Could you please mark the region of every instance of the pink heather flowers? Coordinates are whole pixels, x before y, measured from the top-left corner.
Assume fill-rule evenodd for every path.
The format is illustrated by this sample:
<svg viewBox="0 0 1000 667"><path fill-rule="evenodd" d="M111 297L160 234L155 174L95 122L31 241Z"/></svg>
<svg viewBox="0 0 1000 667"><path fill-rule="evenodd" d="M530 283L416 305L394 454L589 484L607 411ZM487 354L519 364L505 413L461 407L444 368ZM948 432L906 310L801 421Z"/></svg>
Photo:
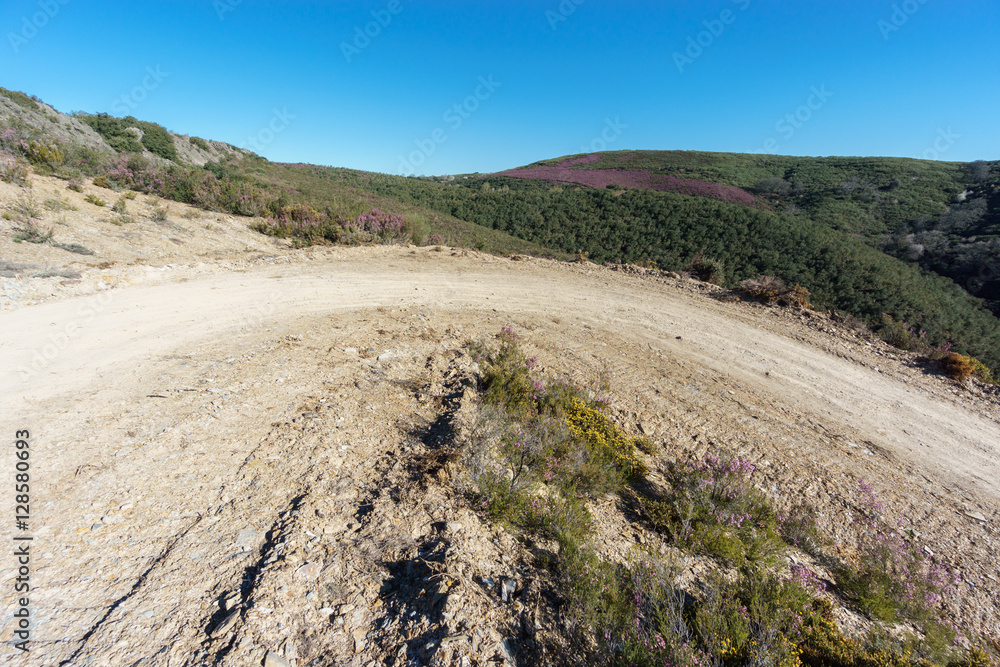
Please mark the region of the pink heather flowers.
<svg viewBox="0 0 1000 667"><path fill-rule="evenodd" d="M402 241L407 237L405 221L402 215L390 214L374 208L371 212L359 216L353 220L342 223L345 229L350 232L360 232L373 234L379 237L383 243L397 243Z"/></svg>
<svg viewBox="0 0 1000 667"><path fill-rule="evenodd" d="M611 185L634 188L673 192L694 196L708 197L759 208L767 207L754 196L741 188L694 179L655 174L647 170L635 169L577 169L573 168L594 164L600 160L600 156L596 154L568 160L552 165L520 168L501 172L497 175L533 180L540 180L583 185L596 188L605 188Z"/></svg>

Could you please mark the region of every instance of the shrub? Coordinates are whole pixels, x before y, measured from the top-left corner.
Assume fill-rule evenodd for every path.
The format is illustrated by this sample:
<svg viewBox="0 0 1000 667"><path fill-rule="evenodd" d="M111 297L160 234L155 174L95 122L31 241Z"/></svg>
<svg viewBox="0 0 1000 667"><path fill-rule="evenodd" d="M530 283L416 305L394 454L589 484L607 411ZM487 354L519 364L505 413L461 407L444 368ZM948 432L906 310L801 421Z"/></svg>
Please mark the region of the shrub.
<svg viewBox="0 0 1000 667"><path fill-rule="evenodd" d="M656 442L647 437L639 437L634 440L635 447L647 455L651 455L655 454L658 448Z"/></svg>
<svg viewBox="0 0 1000 667"><path fill-rule="evenodd" d="M53 230L51 227L46 229L39 227L33 220L23 220L15 229L11 239L16 243L24 241L39 244L49 242L53 236Z"/></svg>
<svg viewBox="0 0 1000 667"><path fill-rule="evenodd" d="M959 382L963 382L973 375L976 369L971 360L963 355L954 352L950 352L941 359L938 362L943 371L951 378Z"/></svg>
<svg viewBox="0 0 1000 667"><path fill-rule="evenodd" d="M22 157L32 165L43 170L47 173L51 173L61 166L65 160L64 148L61 142L42 140L32 137L17 129L9 128L0 132L0 148L4 153L8 153Z"/></svg>
<svg viewBox="0 0 1000 667"><path fill-rule="evenodd" d="M422 246L426 243L430 228L425 216L421 214L409 214L405 219L404 225L405 237L409 239L413 244Z"/></svg>
<svg viewBox="0 0 1000 667"><path fill-rule="evenodd" d="M988 384L999 384L988 367L975 357L966 357L973 368L972 373L979 380Z"/></svg>
<svg viewBox="0 0 1000 667"><path fill-rule="evenodd" d="M177 151L171 134L164 128L157 124L143 121L139 121L132 117L127 117L124 122L140 129L142 133L141 143L149 151L165 159L173 161L177 160Z"/></svg>
<svg viewBox="0 0 1000 667"><path fill-rule="evenodd" d="M141 153L143 149L135 133L128 129L130 125L123 119L116 118L105 113L95 115L83 114L77 115L78 119L92 127L114 151L132 153Z"/></svg>
<svg viewBox="0 0 1000 667"><path fill-rule="evenodd" d="M757 278L747 279L740 282L740 291L751 298L763 300L769 302L774 301L788 289L784 282L780 278L765 275Z"/></svg>
<svg viewBox="0 0 1000 667"><path fill-rule="evenodd" d="M634 440L622 434L597 408L605 403L585 400L586 391L566 381L546 381L536 376L535 361L524 354L512 329L506 326L497 337L498 346L473 345L471 350L481 365L484 436L476 439L470 451L472 463L467 465L478 487L478 497L483 509L496 519L500 517L520 527L544 531L553 536L571 532L579 540L590 519L582 500L590 494L621 490L625 479L643 475L646 468L636 459Z"/></svg>
<svg viewBox="0 0 1000 667"><path fill-rule="evenodd" d="M24 93L19 91L13 91L0 87L0 94L9 99L23 108L30 111L40 111L40 107L36 101Z"/></svg>
<svg viewBox="0 0 1000 667"><path fill-rule="evenodd" d="M906 619L920 621L933 620L936 616L936 608L949 587L952 576L947 569L930 561L926 555L898 532L883 524L880 519L885 509L877 499L871 486L863 479L858 482L861 494L860 511L855 513L855 528L859 536L857 565L842 564L836 571L838 588L865 613L875 619L886 621Z"/></svg>
<svg viewBox="0 0 1000 667"><path fill-rule="evenodd" d="M929 345L926 340L926 331L916 331L904 321L898 321L888 314L883 312L882 319L882 326L878 333L881 338L891 345L903 350L924 353L929 352Z"/></svg>
<svg viewBox="0 0 1000 667"><path fill-rule="evenodd" d="M773 177L758 182L754 189L761 194L768 194L780 196L787 196L791 191L791 183L780 177Z"/></svg>
<svg viewBox="0 0 1000 667"><path fill-rule="evenodd" d="M125 215L127 212L127 206L125 198L119 198L112 208L113 211L121 215Z"/></svg>
<svg viewBox="0 0 1000 667"><path fill-rule="evenodd" d="M636 451L636 439L624 435L607 417L592 406L577 398L572 403L566 419L572 434L591 454L591 465L604 466L612 464L622 472L627 479L636 479L648 474L648 469L638 458Z"/></svg>
<svg viewBox="0 0 1000 667"><path fill-rule="evenodd" d="M65 154L56 143L46 143L36 140L32 140L25 142L21 142L21 152L29 162L37 167L42 167L51 172L63 163L65 159Z"/></svg>
<svg viewBox="0 0 1000 667"><path fill-rule="evenodd" d="M109 182L106 176L100 175L96 177L92 181L95 186L107 189L112 189L112 186Z"/></svg>
<svg viewBox="0 0 1000 667"><path fill-rule="evenodd" d="M96 206L100 207L104 207L107 203L93 194L88 194L85 198L86 201Z"/></svg>
<svg viewBox="0 0 1000 667"><path fill-rule="evenodd" d="M16 219L24 221L40 218L42 214L41 208L33 195L29 193L19 196L13 206L13 210Z"/></svg>
<svg viewBox="0 0 1000 667"><path fill-rule="evenodd" d="M795 307L805 309L810 308L809 298L811 297L809 290L800 285L796 284L778 297L778 304L788 307Z"/></svg>
<svg viewBox="0 0 1000 667"><path fill-rule="evenodd" d="M473 352L482 367L483 401L488 404L500 406L514 415L527 415L532 412L538 413L538 392L544 385L537 384L532 372L536 361L527 358L518 344L518 339L512 328L505 326L497 336L498 343L497 347L475 346Z"/></svg>
<svg viewBox="0 0 1000 667"><path fill-rule="evenodd" d="M382 243L388 244L405 243L409 237L410 231L402 216L384 212L378 209L374 209L370 212L359 216L354 220L345 222L343 226L350 235L360 234L365 235L371 235Z"/></svg>
<svg viewBox="0 0 1000 667"><path fill-rule="evenodd" d="M819 556L823 547L827 541L823 536L818 526L816 510L810 505L801 503L794 506L787 515L778 515L779 531L785 542L811 555Z"/></svg>
<svg viewBox="0 0 1000 667"><path fill-rule="evenodd" d="M730 459L707 453L701 461L671 462L665 474L671 489L661 498L642 498L641 503L645 514L654 528L670 535L679 546L723 559L736 565L759 562L769 562L779 547L777 516L766 497L750 485L750 475L756 467L746 459Z"/></svg>
<svg viewBox="0 0 1000 667"><path fill-rule="evenodd" d="M787 307L810 308L809 302L810 292L805 288L797 284L789 289L781 279L773 276L764 275L757 278L740 281L740 291L751 298L763 300L769 303L774 302Z"/></svg>
<svg viewBox="0 0 1000 667"><path fill-rule="evenodd" d="M345 235L345 230L338 220L332 219L326 213L318 211L312 207L298 204L281 207L277 214L270 218L253 224L252 228L259 232L280 238L290 238L302 240L309 245L323 241L337 242L343 239Z"/></svg>
<svg viewBox="0 0 1000 667"><path fill-rule="evenodd" d="M64 250L70 252L83 255L94 255L94 252L79 244L72 243L70 244L65 244L53 242L53 246Z"/></svg>
<svg viewBox="0 0 1000 667"><path fill-rule="evenodd" d="M830 318L851 330L863 333L869 332L869 329L867 325L864 321L850 313L843 313L839 311L833 311Z"/></svg>
<svg viewBox="0 0 1000 667"><path fill-rule="evenodd" d="M79 193L83 193L83 187L81 182L76 178L71 178L68 182L67 187L68 189Z"/></svg>
<svg viewBox="0 0 1000 667"><path fill-rule="evenodd" d="M699 252L695 256L687 267L687 271L696 278L701 281L720 285L724 283L725 279L725 267L722 261L705 257Z"/></svg>
<svg viewBox="0 0 1000 667"><path fill-rule="evenodd" d="M29 166L24 160L5 151L0 150L0 181L11 183L17 185L25 186L30 184L30 175L31 171Z"/></svg>
<svg viewBox="0 0 1000 667"><path fill-rule="evenodd" d="M158 204L153 207L150 218L154 221L159 222L165 222L168 218L169 211L167 207L163 205Z"/></svg>
<svg viewBox="0 0 1000 667"><path fill-rule="evenodd" d="M210 152L211 150L210 146L204 139L197 137L193 136L189 138L189 142L201 150L205 152Z"/></svg>

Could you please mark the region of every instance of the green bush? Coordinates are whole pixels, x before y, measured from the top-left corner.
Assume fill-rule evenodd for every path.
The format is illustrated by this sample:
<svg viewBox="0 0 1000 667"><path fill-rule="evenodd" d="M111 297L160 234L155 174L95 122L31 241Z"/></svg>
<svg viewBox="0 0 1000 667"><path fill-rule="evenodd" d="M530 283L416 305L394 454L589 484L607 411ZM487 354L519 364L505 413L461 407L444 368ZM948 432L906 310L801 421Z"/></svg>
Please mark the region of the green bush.
<svg viewBox="0 0 1000 667"><path fill-rule="evenodd" d="M142 153L143 147L135 133L129 130L130 125L123 119L116 118L105 113L95 115L83 114L77 115L78 119L92 127L114 151L130 153Z"/></svg>
<svg viewBox="0 0 1000 667"><path fill-rule="evenodd" d="M748 460L732 459L707 453L701 461L671 462L664 474L671 489L661 498L642 497L640 501L646 516L654 528L669 535L678 545L688 550L717 557L736 566L771 562L781 549L778 531L778 518L767 498L750 484L750 475L755 468Z"/></svg>
<svg viewBox="0 0 1000 667"><path fill-rule="evenodd" d="M701 281L721 285L725 283L726 279L725 265L721 260L705 257L699 251L687 266L687 270L696 278Z"/></svg>
<svg viewBox="0 0 1000 667"><path fill-rule="evenodd" d="M134 127L138 127L143 133L141 143L149 151L167 160L176 161L177 153L172 135L164 128L157 124L143 121L139 121L132 117L128 117L124 121Z"/></svg>
<svg viewBox="0 0 1000 667"><path fill-rule="evenodd" d="M918 331L904 321L898 321L888 314L883 312L882 319L882 326L877 333L884 341L901 350L926 354L930 352L931 347L926 338L927 332L922 330Z"/></svg>

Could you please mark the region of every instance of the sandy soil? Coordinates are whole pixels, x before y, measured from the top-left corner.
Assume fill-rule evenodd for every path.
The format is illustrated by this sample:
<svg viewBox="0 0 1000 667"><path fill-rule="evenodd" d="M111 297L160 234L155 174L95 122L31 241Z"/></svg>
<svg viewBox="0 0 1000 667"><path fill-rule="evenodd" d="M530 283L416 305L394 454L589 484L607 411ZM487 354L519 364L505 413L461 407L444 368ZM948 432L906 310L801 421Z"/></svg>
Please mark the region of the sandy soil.
<svg viewBox="0 0 1000 667"><path fill-rule="evenodd" d="M1000 415L996 398L930 374L875 340L838 329L826 316L726 301L716 287L663 276L524 258L506 259L447 249L389 247L294 250L245 230L245 220L216 220L228 228L191 230L187 245L162 245L164 256L149 259L156 223L138 223L134 238L88 213L66 224L66 238L88 238L96 258L61 257L52 247L0 242L6 261L76 267L79 279L11 277L0 295L0 433L31 430L33 650L29 658L3 645L4 665L225 665L284 664L480 664L509 655L525 665L550 663L559 641L548 633L542 582L531 580L530 555L509 537L485 525L451 489L439 446L469 424L475 367L462 345L512 324L548 371L590 381L604 368L611 375L615 415L624 427L662 441L661 460L720 446L758 461L760 487L788 502L805 497L822 509L826 530L842 533L864 477L934 557L956 568L961 580L947 604L954 614L975 631L1000 639L1000 593L995 564L1000 557ZM642 531L626 525L612 500L603 499L609 553L622 556ZM9 556L0 560L5 618L0 640L11 641L16 563ZM517 602L504 605L488 581L519 580ZM10 546L15 532L12 515L1 537ZM12 479L14 460L8 448L3 478Z"/></svg>

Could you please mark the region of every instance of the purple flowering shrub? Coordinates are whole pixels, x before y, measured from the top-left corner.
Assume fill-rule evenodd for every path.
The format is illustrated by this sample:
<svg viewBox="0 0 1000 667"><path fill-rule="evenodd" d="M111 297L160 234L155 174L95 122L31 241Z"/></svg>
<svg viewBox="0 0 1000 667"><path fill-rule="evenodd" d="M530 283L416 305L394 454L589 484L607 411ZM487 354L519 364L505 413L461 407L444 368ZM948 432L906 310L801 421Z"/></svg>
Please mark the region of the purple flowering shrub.
<svg viewBox="0 0 1000 667"><path fill-rule="evenodd" d="M63 164L66 158L65 152L62 145L58 142L44 139L35 139L15 129L9 128L0 132L0 150L21 157L29 163L50 172Z"/></svg>
<svg viewBox="0 0 1000 667"><path fill-rule="evenodd" d="M305 245L323 242L340 243L377 243L388 244L405 243L411 239L411 229L402 216L374 209L355 218L343 219L329 211L320 212L310 206L296 204L281 207L279 211L270 217L254 224L252 228L263 233L281 238L290 238Z"/></svg>
<svg viewBox="0 0 1000 667"><path fill-rule="evenodd" d="M838 587L866 613L875 619L893 621L902 619L929 620L935 618L943 596L949 592L954 584L954 574L942 565L935 562L931 556L887 521L884 505L878 499L871 485L864 480L859 480L860 507L854 514L854 527L858 537L856 565L844 564L836 571Z"/></svg>
<svg viewBox="0 0 1000 667"><path fill-rule="evenodd" d="M341 223L347 233L355 236L366 235L384 244L393 244L404 243L410 239L410 230L402 215L392 214L374 208L368 213L363 213L354 219L345 221Z"/></svg>
<svg viewBox="0 0 1000 667"><path fill-rule="evenodd" d="M767 498L750 483L755 467L748 459L728 458L709 453L702 460L670 463L665 474L671 489L661 498L647 498L642 501L644 511L654 527L668 534L679 546L696 552L718 557L737 565L770 560L780 548L777 516Z"/></svg>
<svg viewBox="0 0 1000 667"><path fill-rule="evenodd" d="M31 169L27 162L19 156L12 154L0 148L0 181L11 183L17 185L29 185Z"/></svg>

